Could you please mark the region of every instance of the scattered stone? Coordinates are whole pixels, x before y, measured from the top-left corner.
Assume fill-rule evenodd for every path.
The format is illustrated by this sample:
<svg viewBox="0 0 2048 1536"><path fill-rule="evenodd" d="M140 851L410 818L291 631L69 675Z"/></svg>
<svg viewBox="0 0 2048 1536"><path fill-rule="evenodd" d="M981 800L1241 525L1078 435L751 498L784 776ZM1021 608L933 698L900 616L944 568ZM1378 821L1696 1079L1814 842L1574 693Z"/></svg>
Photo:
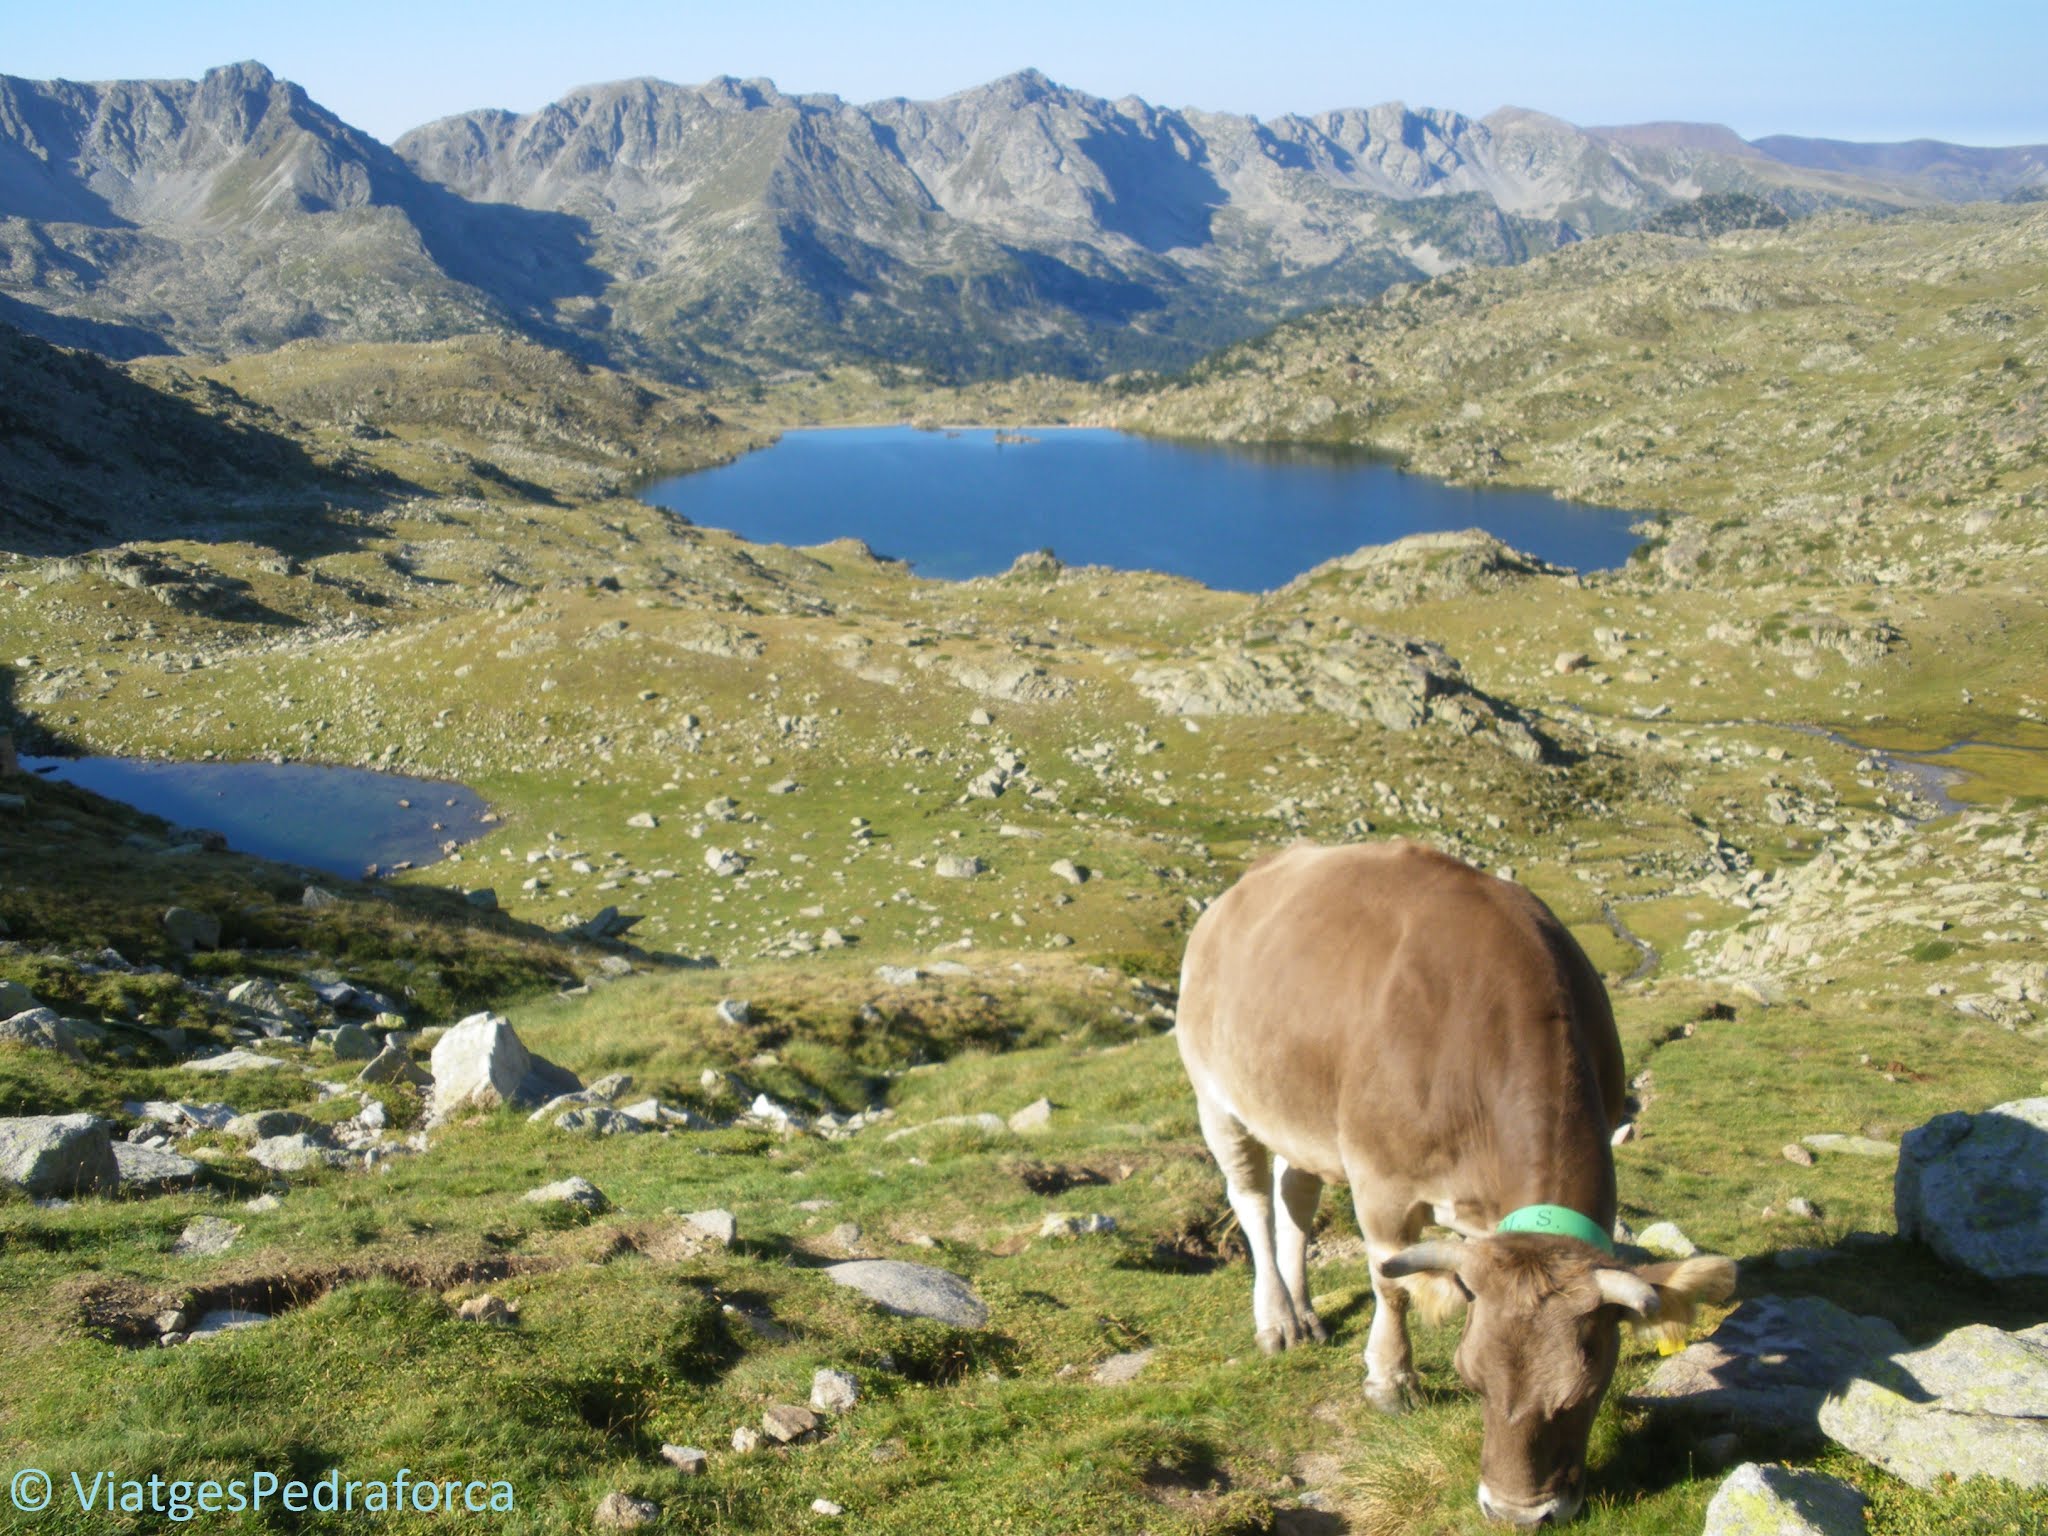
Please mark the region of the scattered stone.
<svg viewBox="0 0 2048 1536"><path fill-rule="evenodd" d="M1801 1195L1789 1198L1786 1204L1787 1213L1798 1218L1808 1220L1819 1220L1821 1211L1809 1200Z"/></svg>
<svg viewBox="0 0 2048 1536"><path fill-rule="evenodd" d="M2048 1279L2048 1097L2003 1103L1981 1114L1957 1112L1940 1115L1903 1136L1894 1184L1896 1225L1901 1237L1922 1240L1944 1261L1992 1280Z"/></svg>
<svg viewBox="0 0 2048 1536"><path fill-rule="evenodd" d="M1637 1244L1660 1258L1679 1259L1695 1256L1701 1251L1673 1222L1658 1222L1644 1229L1637 1238Z"/></svg>
<svg viewBox="0 0 2048 1536"><path fill-rule="evenodd" d="M985 708L977 708L969 714L968 722L971 726L980 727L992 726L995 722L995 718L991 712Z"/></svg>
<svg viewBox="0 0 2048 1536"><path fill-rule="evenodd" d="M243 1203L243 1208L252 1213L265 1213L279 1209L283 1203L275 1193L266 1193Z"/></svg>
<svg viewBox="0 0 2048 1536"><path fill-rule="evenodd" d="M554 1120L555 1128L566 1132L601 1137L642 1133L649 1127L638 1118L601 1105L567 1109Z"/></svg>
<svg viewBox="0 0 2048 1536"><path fill-rule="evenodd" d="M706 1471L708 1464L708 1454L700 1448L664 1443L660 1448L660 1457L681 1474L687 1476L700 1476Z"/></svg>
<svg viewBox="0 0 2048 1536"><path fill-rule="evenodd" d="M1864 1536L1867 1499L1851 1485L1821 1473L1794 1470L1783 1466L1743 1463L1730 1473L1709 1503L1701 1536Z"/></svg>
<svg viewBox="0 0 2048 1536"><path fill-rule="evenodd" d="M338 1060L373 1060L380 1052L380 1043L365 1029L354 1023L344 1023L327 1035L326 1039Z"/></svg>
<svg viewBox="0 0 2048 1536"><path fill-rule="evenodd" d="M276 1068L287 1064L276 1057L264 1055L238 1047L211 1057L190 1059L179 1064L186 1071L227 1074Z"/></svg>
<svg viewBox="0 0 2048 1536"><path fill-rule="evenodd" d="M290 1110L266 1110L234 1116L221 1128L228 1137L251 1142L310 1131L314 1123L306 1115Z"/></svg>
<svg viewBox="0 0 2048 1536"><path fill-rule="evenodd" d="M1053 1109L1051 1101L1047 1098L1042 1097L1008 1116L1007 1127L1012 1133L1025 1134L1045 1129L1050 1125Z"/></svg>
<svg viewBox="0 0 2048 1536"><path fill-rule="evenodd" d="M728 1247L737 1241L737 1222L732 1212L722 1209L711 1209L688 1214L683 1219L686 1224L707 1239L719 1245Z"/></svg>
<svg viewBox="0 0 2048 1536"><path fill-rule="evenodd" d="M193 1217L169 1248L176 1257L214 1257L234 1246L243 1228L223 1217ZM164 1329L168 1334L173 1329Z"/></svg>
<svg viewBox="0 0 2048 1536"><path fill-rule="evenodd" d="M356 1081L365 1084L408 1083L416 1087L429 1088L434 1084L431 1075L416 1064L402 1046L388 1040L381 1049L358 1073Z"/></svg>
<svg viewBox="0 0 2048 1536"><path fill-rule="evenodd" d="M263 1139L251 1146L247 1155L254 1161L273 1172L291 1173L339 1162L346 1155L307 1134L297 1133Z"/></svg>
<svg viewBox="0 0 2048 1536"><path fill-rule="evenodd" d="M1100 1213L1081 1215L1050 1213L1044 1217L1039 1233L1039 1237L1073 1237L1085 1235L1112 1233L1118 1229L1114 1218Z"/></svg>
<svg viewBox="0 0 2048 1536"><path fill-rule="evenodd" d="M731 1436L731 1445L734 1452L742 1454L750 1453L759 1447L762 1437L760 1432L750 1426L742 1426L736 1427Z"/></svg>
<svg viewBox="0 0 2048 1536"><path fill-rule="evenodd" d="M813 1500L810 1507L813 1512L823 1517L834 1518L844 1515L844 1507L829 1499L818 1497Z"/></svg>
<svg viewBox="0 0 2048 1536"><path fill-rule="evenodd" d="M652 1128L671 1127L688 1130L712 1129L711 1122L686 1107L675 1107L662 1104L658 1099L651 1097L632 1104L621 1106L619 1112L635 1119Z"/></svg>
<svg viewBox="0 0 2048 1536"><path fill-rule="evenodd" d="M1822 1133L1801 1137L1801 1143L1814 1153L1828 1152L1887 1159L1895 1159L1900 1151L1896 1144L1859 1135Z"/></svg>
<svg viewBox="0 0 2048 1536"><path fill-rule="evenodd" d="M1552 663L1552 670L1559 675L1568 675L1585 669L1591 665L1590 657L1582 651L1565 651L1557 654Z"/></svg>
<svg viewBox="0 0 2048 1536"><path fill-rule="evenodd" d="M752 1012L750 1002L735 998L724 998L717 1004L715 1012L719 1022L736 1027L743 1027L752 1023Z"/></svg>
<svg viewBox="0 0 2048 1536"><path fill-rule="evenodd" d="M973 879L986 870L984 862L978 856L949 854L940 856L935 862L934 871L938 877L948 879Z"/></svg>
<svg viewBox="0 0 2048 1536"><path fill-rule="evenodd" d="M766 1409L762 1416L762 1428L765 1434L780 1444L788 1444L816 1432L820 1422L816 1414L804 1407L792 1404L775 1404Z"/></svg>
<svg viewBox="0 0 2048 1536"><path fill-rule="evenodd" d="M494 888L483 887L467 891L464 896L465 902L472 908L486 912L493 912L499 909L499 901Z"/></svg>
<svg viewBox="0 0 2048 1536"><path fill-rule="evenodd" d="M1786 1445L1808 1445L1820 1439L1820 1404L1877 1357L1906 1350L1906 1341L1888 1321L1852 1314L1818 1297L1784 1298L1764 1295L1745 1302L1721 1322L1714 1334L1662 1362L1650 1380L1630 1401L1654 1410L1707 1418L1717 1425L1781 1437Z"/></svg>
<svg viewBox="0 0 2048 1536"><path fill-rule="evenodd" d="M614 1491L607 1494L598 1504L593 1519L598 1527L611 1530L629 1530L653 1524L660 1518L660 1506L650 1501L632 1496L622 1491Z"/></svg>
<svg viewBox="0 0 2048 1536"><path fill-rule="evenodd" d="M593 1081L586 1090L593 1100L609 1103L615 1102L618 1097L632 1088L634 1079L628 1073L612 1073Z"/></svg>
<svg viewBox="0 0 2048 1536"><path fill-rule="evenodd" d="M714 876L721 878L732 878L744 873L750 862L742 853L714 846L708 846L704 854L704 862Z"/></svg>
<svg viewBox="0 0 2048 1536"><path fill-rule="evenodd" d="M0 979L0 1017L9 1017L43 1006L29 989L16 981Z"/></svg>
<svg viewBox="0 0 2048 1536"><path fill-rule="evenodd" d="M160 1193L194 1186L204 1176L204 1165L169 1149L116 1139L112 1145L123 1191L139 1193Z"/></svg>
<svg viewBox="0 0 2048 1536"><path fill-rule="evenodd" d="M302 892L301 905L304 909L317 911L335 907L341 905L341 898L331 891L316 885L307 885Z"/></svg>
<svg viewBox="0 0 2048 1536"><path fill-rule="evenodd" d="M97 1192L112 1193L121 1178L109 1122L91 1114L0 1118L0 1181L21 1188L32 1197L67 1196Z"/></svg>
<svg viewBox="0 0 2048 1536"><path fill-rule="evenodd" d="M1091 1379L1096 1385L1113 1386L1126 1384L1136 1379L1150 1364L1155 1351L1148 1349L1122 1353L1102 1361L1091 1373Z"/></svg>
<svg viewBox="0 0 2048 1536"><path fill-rule="evenodd" d="M651 830L658 826L658 818L652 813L643 811L632 815L627 820L627 827L644 830Z"/></svg>
<svg viewBox="0 0 2048 1536"><path fill-rule="evenodd" d="M598 1189L580 1176L573 1176L528 1192L523 1198L528 1203L562 1203L571 1204L594 1213L607 1209L609 1203Z"/></svg>
<svg viewBox="0 0 2048 1536"><path fill-rule="evenodd" d="M812 1409L820 1413L838 1414L848 1412L856 1405L859 1395L858 1381L851 1374L830 1368L819 1368L814 1373L809 1402Z"/></svg>
<svg viewBox="0 0 2048 1536"><path fill-rule="evenodd" d="M214 950L218 948L221 935L221 926L219 918L175 905L164 912L162 922L166 934L177 947L188 954L197 949Z"/></svg>
<svg viewBox="0 0 2048 1536"><path fill-rule="evenodd" d="M1832 1440L1917 1487L1928 1490L1950 1475L1959 1480L1981 1475L2031 1488L2048 1487L2048 1324L2011 1334L1987 1325L1974 1324L1957 1329L1923 1350L1895 1352L1846 1382L1820 1409L1819 1424Z"/></svg>
<svg viewBox="0 0 2048 1536"><path fill-rule="evenodd" d="M942 1269L895 1260L852 1260L828 1266L823 1273L835 1282L861 1292L885 1311L901 1316L930 1318L957 1327L977 1329L986 1326L989 1316L986 1306L974 1295L965 1280Z"/></svg>
<svg viewBox="0 0 2048 1536"><path fill-rule="evenodd" d="M1635 1123L1627 1120L1616 1127L1610 1135L1610 1145L1617 1147L1624 1145L1637 1139L1638 1133Z"/></svg>
<svg viewBox="0 0 2048 1536"><path fill-rule="evenodd" d="M923 979L923 972L915 967L881 965L876 968L875 975L887 986L908 986L916 984Z"/></svg>
<svg viewBox="0 0 2048 1536"><path fill-rule="evenodd" d="M464 1300L457 1309L458 1320L500 1326L511 1326L517 1320L517 1308L492 1294L487 1293Z"/></svg>
<svg viewBox="0 0 2048 1536"><path fill-rule="evenodd" d="M175 1308L158 1314L154 1321L158 1332L162 1334L184 1334L189 1328L191 1318L183 1308Z"/></svg>
<svg viewBox="0 0 2048 1536"><path fill-rule="evenodd" d="M53 1052L81 1065L84 1060L71 1025L48 1007L32 1007L0 1021L0 1043Z"/></svg>
<svg viewBox="0 0 2048 1536"><path fill-rule="evenodd" d="M1781 1154L1784 1159L1799 1166L1812 1167L1815 1161L1813 1153L1806 1147L1798 1143L1790 1143L1781 1148Z"/></svg>
<svg viewBox="0 0 2048 1536"><path fill-rule="evenodd" d="M1053 862L1050 867L1051 873L1066 883L1077 886L1084 884L1090 877L1090 873L1070 859L1063 858Z"/></svg>

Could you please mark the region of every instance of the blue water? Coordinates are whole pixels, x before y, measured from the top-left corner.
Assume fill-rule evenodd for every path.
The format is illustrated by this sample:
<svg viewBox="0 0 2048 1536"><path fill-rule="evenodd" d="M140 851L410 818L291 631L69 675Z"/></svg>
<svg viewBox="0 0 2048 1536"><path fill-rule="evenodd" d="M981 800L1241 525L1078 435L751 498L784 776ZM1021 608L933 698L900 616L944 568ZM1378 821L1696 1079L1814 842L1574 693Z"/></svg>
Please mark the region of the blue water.
<svg viewBox="0 0 2048 1536"><path fill-rule="evenodd" d="M1585 570L1618 567L1638 542L1627 526L1640 514L1568 503L1530 491L1453 487L1357 454L1298 448L1241 449L1167 442L1098 429L1035 429L1026 443L999 443L993 430L942 432L892 427L794 431L731 464L660 482L642 496L706 526L728 529L755 541L803 545L856 536L880 553L908 560L920 574L955 579L1001 572L1020 554L1048 546L1066 562L1169 572L1229 590L1269 590L1329 558L1416 532L1481 528L1541 558Z"/></svg>
<svg viewBox="0 0 2048 1536"><path fill-rule="evenodd" d="M467 842L489 830L481 819L488 809L481 797L463 785L353 768L290 763L171 763L115 758L22 758L24 768L125 803L180 826L218 831L235 851L360 878L372 864L387 870L401 862L424 864L440 859L444 841Z"/></svg>

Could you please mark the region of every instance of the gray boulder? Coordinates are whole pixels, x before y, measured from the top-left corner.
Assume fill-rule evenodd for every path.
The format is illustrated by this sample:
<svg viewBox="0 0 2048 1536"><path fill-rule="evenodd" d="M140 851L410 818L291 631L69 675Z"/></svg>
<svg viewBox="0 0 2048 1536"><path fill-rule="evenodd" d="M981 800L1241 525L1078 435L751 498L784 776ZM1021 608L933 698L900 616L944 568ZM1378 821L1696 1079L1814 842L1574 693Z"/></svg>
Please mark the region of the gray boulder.
<svg viewBox="0 0 2048 1536"><path fill-rule="evenodd" d="M829 1368L818 1368L814 1373L809 1402L811 1409L819 1413L841 1414L850 1411L856 1406L859 1395L858 1380L849 1373Z"/></svg>
<svg viewBox="0 0 2048 1536"><path fill-rule="evenodd" d="M338 1059L366 1061L376 1058L381 1048L379 1042L365 1029L354 1023L345 1023L323 1035Z"/></svg>
<svg viewBox="0 0 2048 1536"><path fill-rule="evenodd" d="M189 953L197 949L213 950L218 948L221 936L221 923L217 917L175 905L164 912L162 922L166 934L180 950Z"/></svg>
<svg viewBox="0 0 2048 1536"><path fill-rule="evenodd" d="M0 1118L0 1182L16 1185L32 1196L43 1197L114 1191L120 1178L109 1121L89 1114Z"/></svg>
<svg viewBox="0 0 2048 1536"><path fill-rule="evenodd" d="M640 1119L603 1106L588 1106L566 1109L554 1121L557 1130L602 1137L643 1132L649 1127Z"/></svg>
<svg viewBox="0 0 2048 1536"><path fill-rule="evenodd" d="M226 1074L282 1067L289 1064L279 1058L238 1047L210 1057L190 1059L180 1064L183 1070L197 1072Z"/></svg>
<svg viewBox="0 0 2048 1536"><path fill-rule="evenodd" d="M241 1225L218 1216L204 1215L193 1219L174 1243L171 1251L174 1256L211 1257L226 1252L244 1230Z"/></svg>
<svg viewBox="0 0 2048 1536"><path fill-rule="evenodd" d="M572 1177L529 1191L523 1198L526 1202L535 1204L558 1203L570 1204L592 1212L602 1212L610 1204L600 1190L578 1175Z"/></svg>
<svg viewBox="0 0 2048 1536"><path fill-rule="evenodd" d="M345 1154L306 1133L294 1133L265 1138L253 1144L247 1154L258 1164L274 1172L299 1172L314 1167L338 1163L345 1158Z"/></svg>
<svg viewBox="0 0 2048 1536"><path fill-rule="evenodd" d="M446 1031L433 1048L431 1059L433 1090L428 1122L439 1125L464 1109L488 1109L503 1104L537 1104L564 1093L579 1092L582 1086L574 1074L529 1053L508 1021L498 1014L486 1012L467 1017Z"/></svg>
<svg viewBox="0 0 2048 1536"><path fill-rule="evenodd" d="M1894 1352L1822 1405L1818 1422L1832 1440L1918 1488L1931 1489L1947 1474L1963 1480L1979 1474L2031 1488L2048 1487L2048 1323L2013 1334L1982 1324L1961 1327L1923 1350Z"/></svg>
<svg viewBox="0 0 2048 1536"><path fill-rule="evenodd" d="M204 1173L203 1165L195 1160L167 1149L117 1140L112 1145L123 1191L157 1193L190 1187L200 1181Z"/></svg>
<svg viewBox="0 0 2048 1536"><path fill-rule="evenodd" d="M1822 1299L1763 1296L1745 1302L1720 1323L1714 1334L1664 1361L1631 1402L1657 1411L1707 1419L1719 1426L1772 1434L1788 1445L1815 1444L1821 1439L1819 1416L1823 1400L1865 1371L1870 1360L1907 1347L1903 1336L1885 1320L1851 1314Z"/></svg>
<svg viewBox="0 0 2048 1536"><path fill-rule="evenodd" d="M937 1268L894 1260L854 1260L828 1266L823 1272L836 1283L860 1292L885 1311L900 1316L930 1318L957 1327L978 1329L986 1325L990 1314L962 1278Z"/></svg>
<svg viewBox="0 0 2048 1536"><path fill-rule="evenodd" d="M1702 1536L1864 1536L1867 1499L1851 1485L1820 1473L1797 1471L1783 1466L1745 1463L1734 1469L1716 1492L1707 1509Z"/></svg>
<svg viewBox="0 0 2048 1536"><path fill-rule="evenodd" d="M41 1006L40 1002L28 988L15 981L0 979L0 1017L9 1017Z"/></svg>
<svg viewBox="0 0 2048 1536"><path fill-rule="evenodd" d="M1958 1112L1941 1115L1903 1136L1893 1185L1898 1234L1923 1241L1946 1262L1993 1280L2048 1279L2048 1097L2008 1102L1981 1114Z"/></svg>
<svg viewBox="0 0 2048 1536"><path fill-rule="evenodd" d="M310 1118L296 1111L274 1109L233 1116L222 1128L224 1134L239 1140L254 1142L309 1131L314 1126Z"/></svg>
<svg viewBox="0 0 2048 1536"><path fill-rule="evenodd" d="M433 1080L428 1072L413 1062L408 1052L400 1045L387 1041L381 1050L369 1060L357 1075L357 1082L367 1084L408 1083L421 1088L431 1087Z"/></svg>
<svg viewBox="0 0 2048 1536"><path fill-rule="evenodd" d="M65 1020L48 1007L33 1007L0 1021L0 1043L54 1052L75 1063L84 1062L75 1037Z"/></svg>

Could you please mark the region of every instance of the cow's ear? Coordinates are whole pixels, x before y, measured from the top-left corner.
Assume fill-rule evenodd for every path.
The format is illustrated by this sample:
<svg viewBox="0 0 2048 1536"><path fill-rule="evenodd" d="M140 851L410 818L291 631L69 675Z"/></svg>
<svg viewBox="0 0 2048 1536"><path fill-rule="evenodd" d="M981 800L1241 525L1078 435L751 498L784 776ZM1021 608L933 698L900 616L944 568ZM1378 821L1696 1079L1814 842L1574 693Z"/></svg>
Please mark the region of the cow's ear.
<svg viewBox="0 0 2048 1536"><path fill-rule="evenodd" d="M1636 1325L1638 1334L1655 1339L1661 1352L1669 1353L1683 1347L1699 1302L1718 1303L1732 1295L1736 1285L1737 1269L1733 1260L1717 1256L1697 1256L1689 1259L1639 1266L1633 1275L1654 1288L1658 1302L1653 1326Z"/></svg>

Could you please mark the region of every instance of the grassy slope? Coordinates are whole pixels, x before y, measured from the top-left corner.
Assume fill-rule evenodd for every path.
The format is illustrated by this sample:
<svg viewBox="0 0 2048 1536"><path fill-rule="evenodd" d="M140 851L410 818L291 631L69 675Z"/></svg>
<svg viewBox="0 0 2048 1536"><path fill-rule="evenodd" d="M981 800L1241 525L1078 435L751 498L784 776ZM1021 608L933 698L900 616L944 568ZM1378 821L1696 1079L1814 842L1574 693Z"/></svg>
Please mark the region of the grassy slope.
<svg viewBox="0 0 2048 1536"><path fill-rule="evenodd" d="M614 493L663 452L714 459L744 434L583 386L561 363L451 345L329 354L306 348L226 366L235 388L418 488L362 511L359 543L280 570L263 546L170 543L297 624L208 618L86 569L14 565L0 626L19 704L51 732L98 749L382 762L478 783L507 816L502 832L399 888L490 885L535 934L617 903L646 955L716 953L727 972L644 976L514 1012L533 1045L587 1074L630 1069L645 1090L691 1099L707 1065L820 1106L887 1100L903 1123L1052 1097L1060 1112L1044 1141L769 1142L745 1132L578 1144L507 1117L456 1131L388 1174L312 1177L221 1261L173 1259L164 1250L204 1197L1 1211L9 1450L64 1465L215 1466L285 1443L303 1465L507 1467L533 1529L575 1528L607 1487L659 1497L672 1529L792 1529L822 1493L874 1528L1256 1530L1307 1490L1369 1531L1472 1529L1477 1411L1451 1390L1400 1425L1371 1418L1355 1392L1365 1277L1333 1202L1323 1290L1343 1346L1274 1362L1249 1360L1244 1267L1201 1268L1225 1213L1167 1042L1151 1036L1125 970L1169 974L1190 909L1262 846L1355 823L1433 837L1533 884L1617 980L1637 959L1602 919L1609 904L1662 960L1619 998L1632 1071L1653 1071L1641 1138L1619 1152L1629 1220L1675 1219L1704 1244L1754 1259L1745 1290L1815 1290L1924 1336L1959 1318L2015 1312L1892 1246L1779 1272L1768 1254L1890 1226L1889 1167L1846 1157L1797 1170L1776 1148L1816 1129L1894 1135L1936 1112L2043 1091L2035 1041L1952 1008L2044 950L2039 905L2003 840L2039 847L2040 754L1959 753L1989 820L1900 829L1900 786L1790 724L1818 721L1894 745L1928 746L1973 731L2038 742L2040 617L2027 462L1984 469L2000 535L1968 581L1902 551L1938 541L1954 482L1852 465L1837 495L1870 495L1873 521L1842 550L1794 551L1781 517L1752 517L1761 568L1734 582L1730 560L1581 583L1544 577L1420 598L1378 569L1329 570L1262 600L1101 571L923 583L849 545L785 552L686 527ZM1345 622L1441 640L1483 689L1539 713L1576 761L1539 769L1438 725L1400 736L1324 713L1163 719L1130 681L1135 668L1204 650L1285 646L1304 620L1314 647ZM510 1334L456 1324L426 1286L368 1280L205 1350L130 1352L76 1333L94 1267L129 1301L222 1278L379 1264L434 1282L436 1265L485 1257L564 1262L492 1283L525 1307ZM844 1219L874 1252L942 1263L972 1277L997 1314L992 1338L875 1321L803 1268ZM1696 1523L1714 1474L1670 1479L1666 1440L1614 1399L1597 1435L1593 1530L1650 1532ZM854 1368L871 1398L828 1444L674 1480L650 1455L661 1439L718 1447L766 1401L800 1398L817 1363ZM189 1088L142 1061L14 1072L15 1096L66 1105ZM607 1236L714 1203L739 1212L742 1248L666 1267ZM88 928L10 891L7 972L49 988ZM1923 1497L1833 1457L1880 1495L1886 1531L2039 1515L1981 1490ZM750 424L924 410L850 377L740 406ZM622 1208L592 1231L559 1230L516 1196L571 1171L593 1178ZM1445 284L1396 302L1445 308L1443 323L1377 345L1459 355L1489 329ZM1057 702L984 698L957 670L1026 661L1074 688ZM1674 509L1745 517L1691 452L1673 456ZM1136 1385L1108 1390L1058 1370L1146 1343L1161 1353ZM1113 1213L1120 1233L1067 1243L1032 1236L1048 1209ZM888 989L873 967L944 956L972 967L969 979ZM1031 774L994 803L961 795L1004 748ZM797 1337L770 1344L717 1310L725 1300L774 1311ZM1036 1164L1087 1165L1110 1182L1035 1196ZM1874 586L1861 574L1865 537L1892 539L1899 578ZM764 1025L735 1032L710 1016L721 993L754 997ZM933 855L975 852L992 868L972 883L936 879ZM706 871L704 844L753 846L739 882ZM1961 432L1984 412L1944 396L1926 433ZM525 937L533 955L588 973L593 952ZM1847 895L1809 876L1823 847L1849 870ZM1449 1389L1447 1332L1424 1343L1429 1380ZM368 1361L353 1394L315 1390L340 1364ZM1719 1000L1738 1015L1657 1044ZM781 958L834 926L854 947ZM1063 855L1098 874L1074 889L1047 871ZM144 928L160 891L103 920ZM1593 653L1584 672L1550 670L1561 649ZM1820 1207L1818 1223L1782 1214L1794 1192ZM1767 467L1797 497L1803 459ZM737 800L736 823L703 814L714 795ZM80 987L84 1011L133 1006ZM1649 503L1647 479L1601 493ZM1697 260L1746 259L1742 236ZM273 1073L264 1100L306 1096ZM123 1409L80 1428L87 1400ZM254 1189L231 1158L224 1191Z"/></svg>

